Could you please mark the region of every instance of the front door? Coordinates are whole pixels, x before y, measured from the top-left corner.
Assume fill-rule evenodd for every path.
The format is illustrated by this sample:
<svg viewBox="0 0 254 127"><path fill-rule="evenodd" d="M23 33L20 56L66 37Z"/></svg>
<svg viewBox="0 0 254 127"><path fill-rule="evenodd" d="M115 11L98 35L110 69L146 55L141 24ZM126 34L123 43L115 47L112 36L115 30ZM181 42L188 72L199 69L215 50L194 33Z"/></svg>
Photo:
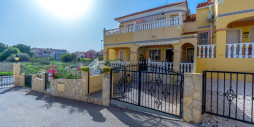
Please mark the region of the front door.
<svg viewBox="0 0 254 127"><path fill-rule="evenodd" d="M194 59L194 48L187 48L187 62L189 63L193 63Z"/></svg>
<svg viewBox="0 0 254 127"><path fill-rule="evenodd" d="M166 52L166 57L165 62L173 62L173 55L174 57L173 49L167 49Z"/></svg>

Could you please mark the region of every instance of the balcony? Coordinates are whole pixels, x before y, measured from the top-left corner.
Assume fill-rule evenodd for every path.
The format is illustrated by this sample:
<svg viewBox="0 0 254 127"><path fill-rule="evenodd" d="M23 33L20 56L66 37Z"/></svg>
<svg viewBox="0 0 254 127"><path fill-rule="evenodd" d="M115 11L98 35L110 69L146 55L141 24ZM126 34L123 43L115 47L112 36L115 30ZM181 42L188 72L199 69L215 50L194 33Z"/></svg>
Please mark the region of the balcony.
<svg viewBox="0 0 254 127"><path fill-rule="evenodd" d="M179 16L175 16L177 17L169 18L166 19L150 22L138 24L134 24L133 26L127 26L115 29L107 30L105 32L105 36L115 35L124 33L128 33L132 32L141 31L150 30L154 29L167 27L180 25L182 24L182 20Z"/></svg>
<svg viewBox="0 0 254 127"><path fill-rule="evenodd" d="M254 42L249 42L251 43L240 43L230 44L226 44L226 57L229 58L254 58Z"/></svg>
<svg viewBox="0 0 254 127"><path fill-rule="evenodd" d="M198 58L215 58L215 46L217 45L213 44L209 44L211 45L200 45L196 46L198 47Z"/></svg>

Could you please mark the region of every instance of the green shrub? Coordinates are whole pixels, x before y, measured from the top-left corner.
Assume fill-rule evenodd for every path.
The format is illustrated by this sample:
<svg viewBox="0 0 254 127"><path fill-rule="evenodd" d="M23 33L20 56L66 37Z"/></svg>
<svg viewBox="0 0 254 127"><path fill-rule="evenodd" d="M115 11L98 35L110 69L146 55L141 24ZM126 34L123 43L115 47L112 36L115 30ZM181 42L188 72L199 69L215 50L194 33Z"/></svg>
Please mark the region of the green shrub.
<svg viewBox="0 0 254 127"><path fill-rule="evenodd" d="M20 51L18 48L12 47L10 47L6 49L1 53L0 54L0 61L4 61L5 60L10 56L13 54L17 54L21 52Z"/></svg>
<svg viewBox="0 0 254 127"><path fill-rule="evenodd" d="M89 72L89 67L84 66L84 67L81 68L81 70L85 72Z"/></svg>
<svg viewBox="0 0 254 127"><path fill-rule="evenodd" d="M21 53L17 55L20 57L19 58L18 62L25 62L30 61L30 56L26 53ZM6 61L9 62L16 62L15 58L16 54L13 54L7 58Z"/></svg>
<svg viewBox="0 0 254 127"><path fill-rule="evenodd" d="M85 58L80 58L80 62L91 62L92 60L93 59Z"/></svg>
<svg viewBox="0 0 254 127"><path fill-rule="evenodd" d="M4 76L13 75L13 72L0 72L0 76Z"/></svg>
<svg viewBox="0 0 254 127"><path fill-rule="evenodd" d="M102 72L105 73L111 73L109 72L113 69L110 67L106 66L102 68Z"/></svg>

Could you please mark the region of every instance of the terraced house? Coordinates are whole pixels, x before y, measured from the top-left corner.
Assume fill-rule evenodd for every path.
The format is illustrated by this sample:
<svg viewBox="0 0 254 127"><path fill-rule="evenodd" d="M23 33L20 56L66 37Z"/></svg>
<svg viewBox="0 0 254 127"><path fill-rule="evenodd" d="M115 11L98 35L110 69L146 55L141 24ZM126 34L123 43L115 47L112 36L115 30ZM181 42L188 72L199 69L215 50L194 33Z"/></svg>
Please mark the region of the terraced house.
<svg viewBox="0 0 254 127"><path fill-rule="evenodd" d="M104 57L105 61L111 60L120 61L138 61L142 58L151 63L155 63L172 67L175 71L188 72L196 72L200 73L204 70L212 70L235 71L254 72L254 47L254 0L207 0L207 2L198 4L196 14L192 14L188 7L190 0L169 4L163 6L123 16L115 19L120 24L118 28L109 30L104 30Z"/></svg>

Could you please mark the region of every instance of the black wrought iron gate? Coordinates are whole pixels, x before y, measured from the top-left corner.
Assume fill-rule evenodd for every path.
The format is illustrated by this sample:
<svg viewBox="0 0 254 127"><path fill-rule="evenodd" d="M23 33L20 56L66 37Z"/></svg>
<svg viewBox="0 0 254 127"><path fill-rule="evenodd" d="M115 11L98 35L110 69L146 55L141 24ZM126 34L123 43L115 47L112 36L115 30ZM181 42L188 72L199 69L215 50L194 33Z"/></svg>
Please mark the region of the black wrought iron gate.
<svg viewBox="0 0 254 127"><path fill-rule="evenodd" d="M207 113L215 115L232 119L238 120L243 122L254 123L253 115L254 111L253 105L254 99L254 73L229 72L215 71L204 71L203 74L203 113Z"/></svg>
<svg viewBox="0 0 254 127"><path fill-rule="evenodd" d="M25 87L31 88L32 86L32 74L25 74Z"/></svg>
<svg viewBox="0 0 254 127"><path fill-rule="evenodd" d="M183 74L173 73L171 70L164 66L158 66L155 64L146 65L134 64L127 64L129 65L119 66L114 68L111 73L112 79L112 83L111 99L112 99L147 108L172 115L180 117L182 116L182 112L183 90Z"/></svg>
<svg viewBox="0 0 254 127"><path fill-rule="evenodd" d="M14 79L13 75L1 75L0 78L0 89L3 88L10 87L14 86Z"/></svg>

